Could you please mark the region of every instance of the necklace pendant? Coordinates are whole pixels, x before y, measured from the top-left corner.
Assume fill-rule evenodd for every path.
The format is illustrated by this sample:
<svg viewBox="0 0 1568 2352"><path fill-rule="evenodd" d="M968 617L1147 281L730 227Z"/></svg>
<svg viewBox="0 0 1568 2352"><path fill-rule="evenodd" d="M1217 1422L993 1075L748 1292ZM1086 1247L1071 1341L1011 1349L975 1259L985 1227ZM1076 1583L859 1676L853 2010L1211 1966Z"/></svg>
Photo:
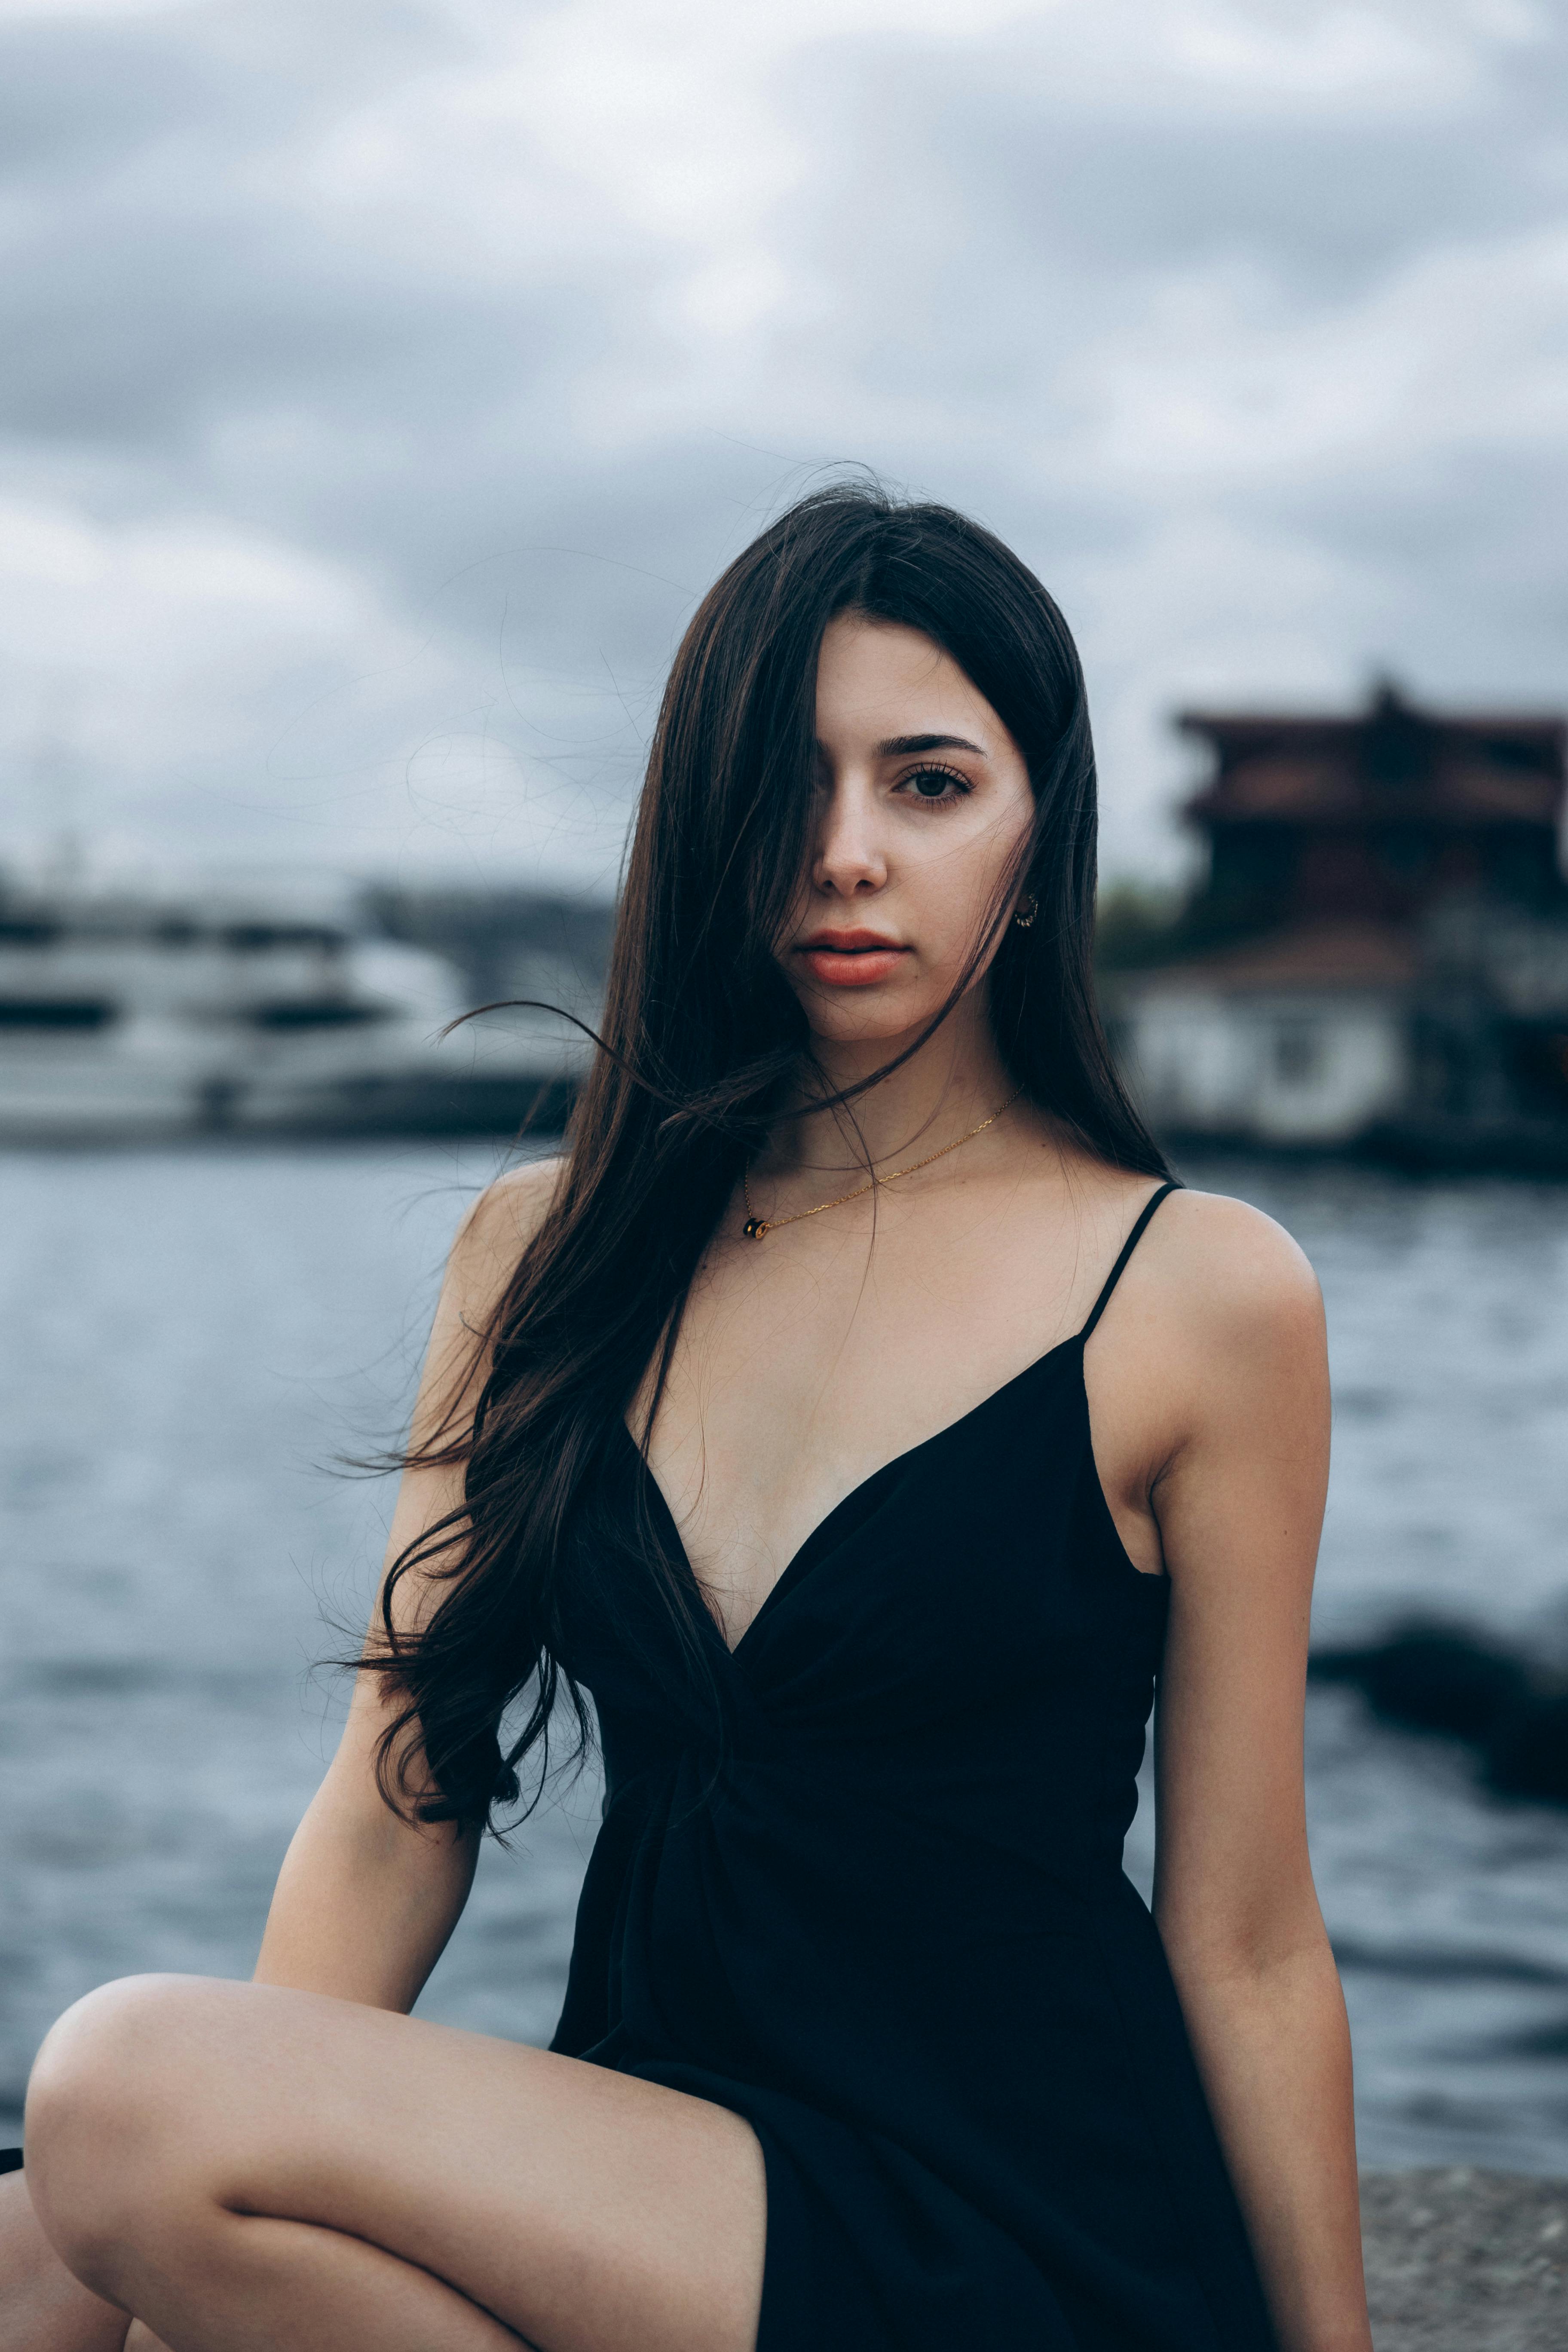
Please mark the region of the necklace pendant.
<svg viewBox="0 0 1568 2352"><path fill-rule="evenodd" d="M747 1219L742 1227L743 1237L755 1241L763 1239L769 1229L766 1222L756 1216L752 1216Z"/></svg>

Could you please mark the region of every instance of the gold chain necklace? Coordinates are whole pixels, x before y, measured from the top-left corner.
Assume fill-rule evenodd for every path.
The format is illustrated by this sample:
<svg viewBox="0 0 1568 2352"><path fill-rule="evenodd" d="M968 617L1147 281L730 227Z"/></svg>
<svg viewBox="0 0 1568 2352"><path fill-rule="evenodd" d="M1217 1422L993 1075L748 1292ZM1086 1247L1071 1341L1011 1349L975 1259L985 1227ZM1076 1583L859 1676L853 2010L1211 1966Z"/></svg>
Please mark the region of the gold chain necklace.
<svg viewBox="0 0 1568 2352"><path fill-rule="evenodd" d="M1022 1093L1021 1087L984 1120L959 1139L912 1164L881 1178L874 1178L850 1192L787 1217L764 1220L752 1213L749 1192L748 1170L742 1169L742 1196L747 1213L742 1231L745 1238L759 1242L771 1231L795 1222L801 1222L863 1196L879 1185L898 1181L962 1147L993 1125Z"/></svg>

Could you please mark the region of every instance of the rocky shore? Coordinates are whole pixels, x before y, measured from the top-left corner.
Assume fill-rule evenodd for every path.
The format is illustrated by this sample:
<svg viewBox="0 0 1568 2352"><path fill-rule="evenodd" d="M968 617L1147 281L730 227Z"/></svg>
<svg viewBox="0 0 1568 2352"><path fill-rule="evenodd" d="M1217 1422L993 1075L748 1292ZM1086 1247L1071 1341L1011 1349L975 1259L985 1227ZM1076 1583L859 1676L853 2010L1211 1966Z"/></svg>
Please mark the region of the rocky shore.
<svg viewBox="0 0 1568 2352"><path fill-rule="evenodd" d="M1463 2168L1363 2173L1362 2200L1368 2293L1376 2352L1564 2352L1568 2345L1568 2181Z"/></svg>

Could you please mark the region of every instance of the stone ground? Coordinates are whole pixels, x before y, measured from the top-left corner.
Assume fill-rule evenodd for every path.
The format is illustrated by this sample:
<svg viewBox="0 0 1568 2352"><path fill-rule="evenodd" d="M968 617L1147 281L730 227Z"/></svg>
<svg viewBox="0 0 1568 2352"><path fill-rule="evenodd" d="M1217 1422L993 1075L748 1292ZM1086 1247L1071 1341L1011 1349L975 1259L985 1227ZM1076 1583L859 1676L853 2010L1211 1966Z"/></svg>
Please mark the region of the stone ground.
<svg viewBox="0 0 1568 2352"><path fill-rule="evenodd" d="M1466 2168L1365 2173L1361 2183L1368 2293L1376 2352L1568 2352L1568 2181Z"/></svg>

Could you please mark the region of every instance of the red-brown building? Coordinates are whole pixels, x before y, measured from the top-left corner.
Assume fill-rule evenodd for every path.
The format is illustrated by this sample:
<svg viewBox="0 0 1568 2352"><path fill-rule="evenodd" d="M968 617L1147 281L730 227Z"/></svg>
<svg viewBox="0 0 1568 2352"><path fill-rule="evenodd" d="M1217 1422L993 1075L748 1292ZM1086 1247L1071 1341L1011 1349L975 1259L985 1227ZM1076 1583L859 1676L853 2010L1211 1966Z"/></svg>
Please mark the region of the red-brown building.
<svg viewBox="0 0 1568 2352"><path fill-rule="evenodd" d="M1214 772L1184 813L1207 839L1208 872L1172 938L1170 961L1112 982L1112 1010L1129 1067L1156 1118L1171 1129L1280 1142L1345 1143L1376 1132L1441 1157L1464 1156L1484 1131L1507 1157L1501 1135L1560 1124L1568 1148L1568 887L1562 868L1565 728L1558 719L1421 711L1384 687L1358 718L1186 712L1177 724L1212 750Z"/></svg>
<svg viewBox="0 0 1568 2352"><path fill-rule="evenodd" d="M1326 719L1184 713L1178 727L1212 748L1215 772L1184 812L1210 843L1209 898L1242 919L1273 922L1346 917L1405 924L1445 897L1479 891L1540 913L1568 906L1559 854L1564 789L1565 727L1562 720L1486 714L1439 716L1418 711L1385 687L1361 718Z"/></svg>

